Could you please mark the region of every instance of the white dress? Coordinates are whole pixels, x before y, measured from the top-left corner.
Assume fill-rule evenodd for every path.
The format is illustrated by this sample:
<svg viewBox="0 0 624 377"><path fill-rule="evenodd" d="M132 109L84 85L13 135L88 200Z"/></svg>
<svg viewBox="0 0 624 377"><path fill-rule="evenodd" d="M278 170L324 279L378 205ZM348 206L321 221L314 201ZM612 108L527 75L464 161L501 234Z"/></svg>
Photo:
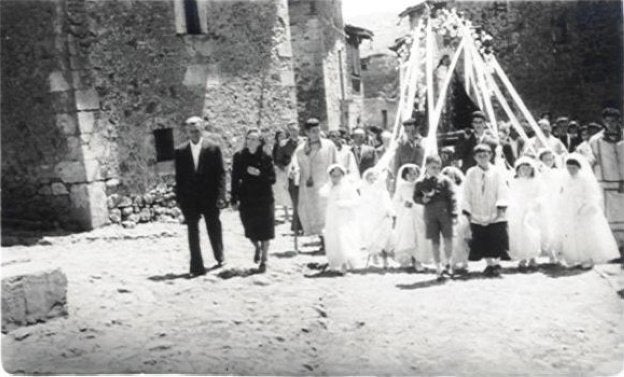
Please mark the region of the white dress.
<svg viewBox="0 0 624 377"><path fill-rule="evenodd" d="M359 267L363 258L361 251L361 239L357 221L357 214L356 210L359 200L358 194L355 188L344 177L340 184L334 186L330 183L324 188L322 194L327 194L327 201L324 236L325 236L325 249L329 264L328 269L334 271L342 271Z"/></svg>
<svg viewBox="0 0 624 377"><path fill-rule="evenodd" d="M561 241L561 254L564 260L569 264L583 263L591 259L595 263L603 263L620 257L617 245L606 218L601 208L602 195L599 187L594 177L580 172L577 176L573 177L566 173L563 181L558 222L560 227Z"/></svg>
<svg viewBox="0 0 624 377"><path fill-rule="evenodd" d="M469 240L471 236L470 224L466 216L459 214L457 225L455 225L455 230L453 240L453 247L452 262L455 264L468 262L469 248ZM460 211L463 210L463 189L461 185L455 187L458 207Z"/></svg>
<svg viewBox="0 0 624 377"><path fill-rule="evenodd" d="M430 247L425 237L424 212L424 207L414 202L413 198L415 183L406 181L399 178L393 200L396 216L396 223L393 236L394 242L394 258L403 266L410 266L412 258L421 263L430 263L431 257ZM409 208L407 203L411 204Z"/></svg>
<svg viewBox="0 0 624 377"><path fill-rule="evenodd" d="M351 183L355 184L359 183L360 177L358 166L354 154L348 146L342 146L342 148L336 151L336 162L342 166L346 171L346 177Z"/></svg>
<svg viewBox="0 0 624 377"><path fill-rule="evenodd" d="M540 236L539 201L540 183L537 178L518 178L513 179L510 183L510 198L508 210L509 244L509 251L511 258L518 260L526 260L538 257L541 251Z"/></svg>
<svg viewBox="0 0 624 377"><path fill-rule="evenodd" d="M541 250L548 256L553 256L560 247L561 236L557 234L558 227L555 226L559 220L557 214L559 204L561 189L561 184L563 173L562 169L550 168L542 164L540 167L540 173L538 177L540 184L539 208L540 210L539 217L540 221L539 225Z"/></svg>
<svg viewBox="0 0 624 377"><path fill-rule="evenodd" d="M380 254L382 250L390 251L393 248L391 244L393 217L395 213L389 192L386 188L385 176L380 178L372 185L365 180L362 180L360 203L358 210L358 216L363 243L368 255L375 255Z"/></svg>

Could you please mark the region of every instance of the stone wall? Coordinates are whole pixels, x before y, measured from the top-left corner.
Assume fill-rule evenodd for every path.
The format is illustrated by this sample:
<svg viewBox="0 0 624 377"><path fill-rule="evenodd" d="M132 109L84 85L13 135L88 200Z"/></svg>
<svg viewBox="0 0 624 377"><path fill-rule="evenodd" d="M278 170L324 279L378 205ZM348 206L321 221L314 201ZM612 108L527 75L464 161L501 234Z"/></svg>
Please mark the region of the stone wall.
<svg viewBox="0 0 624 377"><path fill-rule="evenodd" d="M367 98L377 98L378 96L393 97L398 97L399 93L399 82L398 59L395 55L389 53L387 54L377 54L368 56L362 59L362 81L365 86L364 96Z"/></svg>
<svg viewBox="0 0 624 377"><path fill-rule="evenodd" d="M340 0L288 0L290 20L291 37L294 59L295 80L297 87L298 115L300 123L311 117L316 117L321 120L323 129L336 129L344 120L343 111L347 111L343 100L347 100L350 94L348 86L346 67L346 45Z"/></svg>
<svg viewBox="0 0 624 377"><path fill-rule="evenodd" d="M550 111L553 115L566 114L585 122L599 119L601 107L608 105L622 107L623 59L623 18L622 1L477 2L460 1L455 4L475 23L482 25L494 38L494 49L498 59L529 108L535 113Z"/></svg>
<svg viewBox="0 0 624 377"><path fill-rule="evenodd" d="M227 165L247 126L283 126L296 118L296 97L286 0L262 0L254 1L206 0L207 26L201 35L178 34L175 1L122 0L100 1L86 0L2 1L2 161L2 218L40 220L65 226L74 222L78 228L87 229L102 225L109 220L108 207L117 195L134 199L165 185L169 196L173 165L171 161L157 162L153 130L172 127L175 144L186 141L180 126L188 116L199 115L208 121L209 131L221 143ZM151 209L150 219L160 218L151 205L137 208L148 218L145 208ZM119 207L114 204L112 216L116 221Z"/></svg>
<svg viewBox="0 0 624 377"><path fill-rule="evenodd" d="M392 131L398 106L398 99L391 99L380 96L375 98L363 98L363 104L362 121L365 126L375 126ZM387 127L384 127L382 110L385 110L387 115Z"/></svg>
<svg viewBox="0 0 624 377"><path fill-rule="evenodd" d="M4 1L0 3L2 45L2 101L1 106L2 136L2 217L5 225L29 226L48 228L59 226L74 229L88 229L104 224L107 219L104 183L100 175L97 161L86 157L96 112L99 107L97 95L92 89L79 84L81 59L76 55L75 46L71 42L71 34L82 27L80 17L73 18L73 9L60 1Z"/></svg>

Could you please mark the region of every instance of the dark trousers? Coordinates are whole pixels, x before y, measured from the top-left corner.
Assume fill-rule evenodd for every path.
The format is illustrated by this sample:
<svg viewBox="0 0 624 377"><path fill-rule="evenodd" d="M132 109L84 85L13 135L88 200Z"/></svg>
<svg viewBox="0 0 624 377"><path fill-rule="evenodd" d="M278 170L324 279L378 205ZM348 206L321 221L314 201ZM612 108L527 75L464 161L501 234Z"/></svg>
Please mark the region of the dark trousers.
<svg viewBox="0 0 624 377"><path fill-rule="evenodd" d="M182 210L187 224L188 238L191 256L190 261L190 273L199 273L204 272L204 267L200 244L199 229L199 220L203 214L206 225L208 234L214 257L217 262L222 262L224 259L223 253L222 228L219 216L221 212L217 208L201 211L194 208Z"/></svg>
<svg viewBox="0 0 624 377"><path fill-rule="evenodd" d="M298 213L298 208L299 188L295 185L294 180L290 179L288 181L288 189L291 199L293 206L293 215L291 225L291 230L294 232L298 231L302 229L302 225L299 218Z"/></svg>

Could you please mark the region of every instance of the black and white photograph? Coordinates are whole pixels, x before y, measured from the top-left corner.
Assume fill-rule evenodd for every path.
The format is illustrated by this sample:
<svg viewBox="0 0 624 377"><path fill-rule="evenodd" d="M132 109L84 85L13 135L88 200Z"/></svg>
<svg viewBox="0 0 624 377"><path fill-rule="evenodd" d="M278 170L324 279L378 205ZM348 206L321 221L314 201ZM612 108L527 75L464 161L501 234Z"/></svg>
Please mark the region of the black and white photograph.
<svg viewBox="0 0 624 377"><path fill-rule="evenodd" d="M363 376L617 376L624 372L624 2L615 0L0 0L1 302L1 372L13 375L108 375Z"/></svg>

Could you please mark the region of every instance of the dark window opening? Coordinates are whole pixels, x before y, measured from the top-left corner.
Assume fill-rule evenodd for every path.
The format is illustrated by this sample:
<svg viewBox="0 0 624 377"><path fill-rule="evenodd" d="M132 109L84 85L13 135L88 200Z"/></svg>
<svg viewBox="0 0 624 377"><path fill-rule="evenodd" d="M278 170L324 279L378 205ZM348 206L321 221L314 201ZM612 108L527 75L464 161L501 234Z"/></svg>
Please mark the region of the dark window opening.
<svg viewBox="0 0 624 377"><path fill-rule="evenodd" d="M388 115L387 110L381 110L382 120L383 128L386 129L388 128Z"/></svg>
<svg viewBox="0 0 624 377"><path fill-rule="evenodd" d="M197 0L184 0L184 8L186 24L187 32L189 34L194 34L194 35L202 33L200 23L199 10Z"/></svg>
<svg viewBox="0 0 624 377"><path fill-rule="evenodd" d="M154 137L155 138L156 156L157 162L169 161L174 159L174 150L173 129L169 128L159 129L153 131Z"/></svg>
<svg viewBox="0 0 624 377"><path fill-rule="evenodd" d="M315 1L311 1L313 2L310 2L310 14L314 15L317 14L317 10Z"/></svg>
<svg viewBox="0 0 624 377"><path fill-rule="evenodd" d="M354 91L359 94L361 90L361 80L358 78L352 78L352 86Z"/></svg>

